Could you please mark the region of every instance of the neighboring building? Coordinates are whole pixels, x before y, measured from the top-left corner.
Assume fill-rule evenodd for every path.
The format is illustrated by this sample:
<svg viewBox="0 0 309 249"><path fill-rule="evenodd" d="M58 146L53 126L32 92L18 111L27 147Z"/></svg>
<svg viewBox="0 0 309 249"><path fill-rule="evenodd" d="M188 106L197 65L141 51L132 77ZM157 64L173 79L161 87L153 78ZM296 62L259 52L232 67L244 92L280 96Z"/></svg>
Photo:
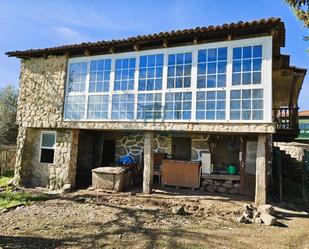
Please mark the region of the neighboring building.
<svg viewBox="0 0 309 249"><path fill-rule="evenodd" d="M307 111L303 111L299 112L299 125L300 133L298 137L297 136L297 140L302 140L299 142L308 143L309 143L309 110L305 110Z"/></svg>
<svg viewBox="0 0 309 249"><path fill-rule="evenodd" d="M139 163L144 165L143 191L150 192L152 187L153 153L163 153L170 159L201 161L202 153L211 153L211 161L217 172L223 172L227 164L235 164L239 170L240 193L254 195L258 204L266 201L267 177L270 170L269 160L273 141L290 141L298 136L297 118L298 98L306 70L290 66L288 55L281 55L280 48L285 46L285 24L278 18L248 22L242 22L133 37L125 39L63 46L51 48L9 52L7 54L21 59L19 102L17 120L19 127L17 159L15 174L16 183L26 186L40 186L60 189L65 183L74 187L91 180L90 173L92 168L111 163L125 155L130 155ZM289 118L283 113L289 112Z"/></svg>

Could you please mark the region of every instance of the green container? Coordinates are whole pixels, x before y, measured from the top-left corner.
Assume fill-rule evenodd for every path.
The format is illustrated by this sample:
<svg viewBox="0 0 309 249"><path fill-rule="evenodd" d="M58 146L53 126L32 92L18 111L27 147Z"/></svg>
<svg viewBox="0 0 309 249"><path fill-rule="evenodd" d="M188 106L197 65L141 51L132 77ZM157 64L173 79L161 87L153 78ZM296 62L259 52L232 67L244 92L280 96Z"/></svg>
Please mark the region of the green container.
<svg viewBox="0 0 309 249"><path fill-rule="evenodd" d="M233 175L237 174L237 167L235 165L231 164L226 166L227 174L232 175Z"/></svg>

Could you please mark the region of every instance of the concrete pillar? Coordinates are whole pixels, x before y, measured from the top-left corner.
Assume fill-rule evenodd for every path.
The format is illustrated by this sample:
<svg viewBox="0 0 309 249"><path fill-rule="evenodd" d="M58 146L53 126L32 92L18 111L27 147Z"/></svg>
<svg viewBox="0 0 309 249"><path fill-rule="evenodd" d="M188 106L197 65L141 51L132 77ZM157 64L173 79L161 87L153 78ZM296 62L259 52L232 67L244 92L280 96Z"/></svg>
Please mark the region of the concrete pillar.
<svg viewBox="0 0 309 249"><path fill-rule="evenodd" d="M266 172L267 168L266 149L266 135L262 134L264 135L259 135L258 140L257 152L256 165L256 178L255 199L255 203L257 206L266 203L267 185L267 181Z"/></svg>
<svg viewBox="0 0 309 249"><path fill-rule="evenodd" d="M147 131L146 133L145 131L144 148L144 163L143 182L143 193L149 194L150 193L151 193L153 181L153 162L154 164L153 157L153 132Z"/></svg>

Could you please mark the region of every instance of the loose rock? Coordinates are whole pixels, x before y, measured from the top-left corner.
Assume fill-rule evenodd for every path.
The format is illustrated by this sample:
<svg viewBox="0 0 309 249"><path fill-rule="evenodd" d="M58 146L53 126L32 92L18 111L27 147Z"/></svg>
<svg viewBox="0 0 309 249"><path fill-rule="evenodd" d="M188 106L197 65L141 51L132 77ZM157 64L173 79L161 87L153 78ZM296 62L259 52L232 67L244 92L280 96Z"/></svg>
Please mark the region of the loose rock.
<svg viewBox="0 0 309 249"><path fill-rule="evenodd" d="M265 213L270 215L274 215L275 214L275 210L272 205L266 204L262 205L261 205L258 207L258 211L261 213Z"/></svg>
<svg viewBox="0 0 309 249"><path fill-rule="evenodd" d="M261 213L260 217L264 224L269 226L274 225L278 224L277 223L277 221L275 217L266 213Z"/></svg>

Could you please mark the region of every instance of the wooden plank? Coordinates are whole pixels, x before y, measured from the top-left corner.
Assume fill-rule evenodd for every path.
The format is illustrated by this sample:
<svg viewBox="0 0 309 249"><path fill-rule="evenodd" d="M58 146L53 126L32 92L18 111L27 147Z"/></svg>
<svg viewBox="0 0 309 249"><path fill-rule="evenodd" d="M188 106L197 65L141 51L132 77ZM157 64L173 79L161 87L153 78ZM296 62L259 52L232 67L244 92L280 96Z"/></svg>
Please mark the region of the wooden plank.
<svg viewBox="0 0 309 249"><path fill-rule="evenodd" d="M231 180L240 181L240 175L236 175L220 174L201 174L201 178L203 179L220 180Z"/></svg>

